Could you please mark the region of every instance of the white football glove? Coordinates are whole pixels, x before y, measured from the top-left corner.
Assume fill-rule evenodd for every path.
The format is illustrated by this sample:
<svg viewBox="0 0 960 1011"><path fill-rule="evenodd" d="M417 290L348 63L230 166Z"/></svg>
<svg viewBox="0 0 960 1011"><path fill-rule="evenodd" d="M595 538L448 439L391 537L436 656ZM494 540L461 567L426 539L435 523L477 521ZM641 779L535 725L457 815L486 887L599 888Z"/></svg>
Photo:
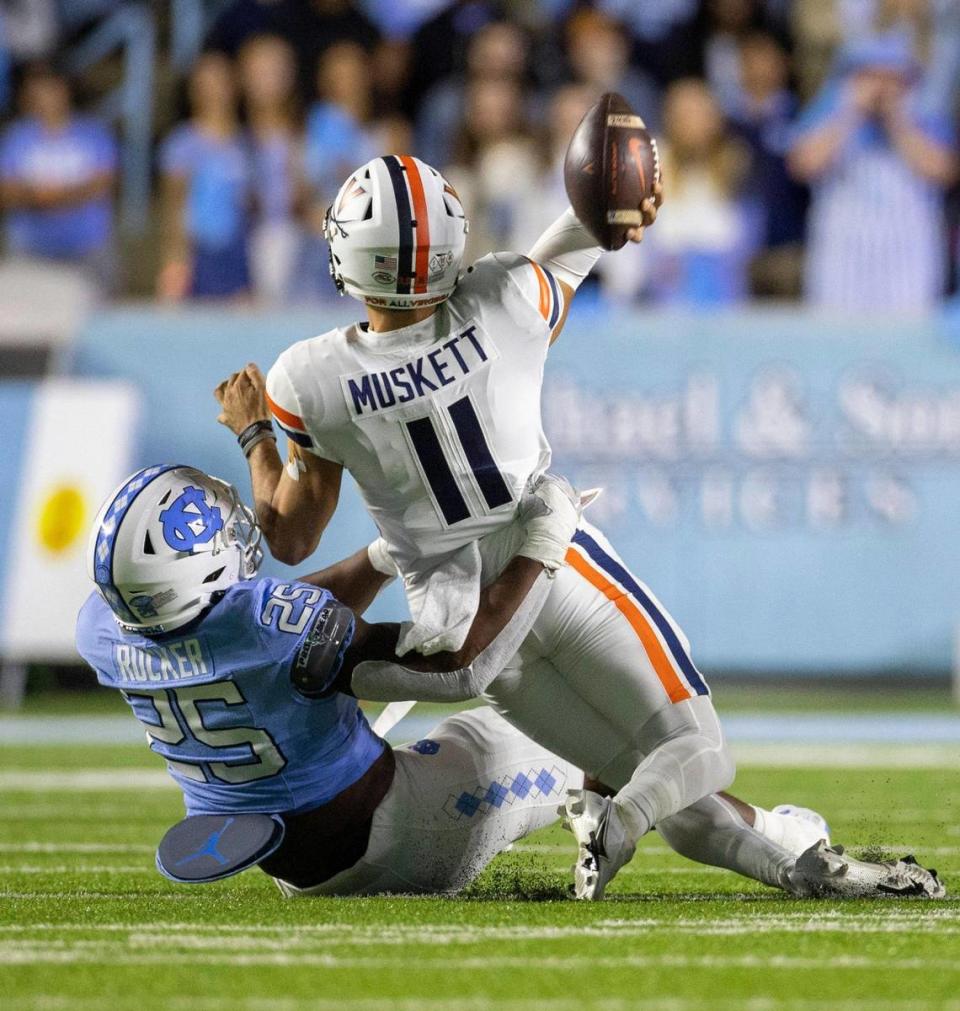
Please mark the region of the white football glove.
<svg viewBox="0 0 960 1011"><path fill-rule="evenodd" d="M379 537L367 547L368 558L373 568L381 574L391 577L399 577L399 571L393 559L389 553L387 543L383 537Z"/></svg>
<svg viewBox="0 0 960 1011"><path fill-rule="evenodd" d="M545 473L534 484L529 485L520 501L518 517L524 529L525 537L516 554L541 562L551 577L563 564L566 553L581 516L581 495L564 477Z"/></svg>

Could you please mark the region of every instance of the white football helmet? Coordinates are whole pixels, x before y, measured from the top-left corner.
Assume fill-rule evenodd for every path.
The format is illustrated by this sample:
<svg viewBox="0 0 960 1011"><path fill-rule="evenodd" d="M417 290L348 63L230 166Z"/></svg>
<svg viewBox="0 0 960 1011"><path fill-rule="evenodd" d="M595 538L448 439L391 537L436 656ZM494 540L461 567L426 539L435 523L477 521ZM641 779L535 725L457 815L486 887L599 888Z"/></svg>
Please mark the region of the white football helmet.
<svg viewBox="0 0 960 1011"><path fill-rule="evenodd" d="M437 170L411 155L389 155L371 160L353 173L339 191L326 216L324 230L330 249L330 271L339 290L373 306L395 309L410 309L442 302L452 293L459 279L468 225L458 194Z"/></svg>
<svg viewBox="0 0 960 1011"><path fill-rule="evenodd" d="M255 575L262 559L260 530L255 517L233 486L192 467L167 465L145 468L128 477L105 501L94 524L88 547L88 573L123 628L137 631L168 632L187 624L232 584Z"/></svg>

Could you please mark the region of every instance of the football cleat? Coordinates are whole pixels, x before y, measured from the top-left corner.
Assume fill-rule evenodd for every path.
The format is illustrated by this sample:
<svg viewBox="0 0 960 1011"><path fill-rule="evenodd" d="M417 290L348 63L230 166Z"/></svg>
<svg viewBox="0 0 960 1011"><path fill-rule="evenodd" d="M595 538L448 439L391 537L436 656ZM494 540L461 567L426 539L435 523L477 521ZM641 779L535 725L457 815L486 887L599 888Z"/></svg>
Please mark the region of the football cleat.
<svg viewBox="0 0 960 1011"><path fill-rule="evenodd" d="M827 821L817 812L809 808L788 804L781 804L772 809L773 813L794 818L810 827L811 845L813 841L825 840L828 846L830 845L830 830Z"/></svg>
<svg viewBox="0 0 960 1011"><path fill-rule="evenodd" d="M789 875L791 893L800 897L840 897L844 898L897 897L922 897L934 899L944 898L946 891L935 870L928 870L920 866L912 855L896 860L879 862L861 861L848 856L841 846L830 846L822 839L800 855Z"/></svg>
<svg viewBox="0 0 960 1011"><path fill-rule="evenodd" d="M588 790L571 790L558 810L564 827L575 836L579 847L577 861L573 868L574 879L573 894L578 900L597 901L603 897L607 884L632 857L636 846L629 838L616 804L610 799Z"/></svg>

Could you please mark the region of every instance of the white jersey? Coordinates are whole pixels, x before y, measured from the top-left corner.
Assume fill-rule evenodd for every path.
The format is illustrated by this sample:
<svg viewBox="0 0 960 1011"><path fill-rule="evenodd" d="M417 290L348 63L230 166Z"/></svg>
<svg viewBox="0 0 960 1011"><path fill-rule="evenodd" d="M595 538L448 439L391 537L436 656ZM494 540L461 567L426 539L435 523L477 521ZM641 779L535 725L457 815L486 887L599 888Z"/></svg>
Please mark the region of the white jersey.
<svg viewBox="0 0 960 1011"><path fill-rule="evenodd" d="M424 321L381 335L358 323L296 344L282 354L266 378L272 413L287 436L309 452L341 464L351 473L401 572L422 568L428 560L442 558L510 522L527 480L547 470L551 452L542 428L540 402L543 371L550 335L562 312L562 296L556 280L543 268L517 253L487 255L469 269L451 297Z"/></svg>

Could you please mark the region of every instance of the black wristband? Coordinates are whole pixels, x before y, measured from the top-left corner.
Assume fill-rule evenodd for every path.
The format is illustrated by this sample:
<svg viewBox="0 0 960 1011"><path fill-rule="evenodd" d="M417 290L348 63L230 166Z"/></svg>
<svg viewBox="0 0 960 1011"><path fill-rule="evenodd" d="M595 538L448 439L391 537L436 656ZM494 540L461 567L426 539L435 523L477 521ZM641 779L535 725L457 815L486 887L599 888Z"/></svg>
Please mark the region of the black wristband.
<svg viewBox="0 0 960 1011"><path fill-rule="evenodd" d="M259 420L246 427L236 438L244 455L248 457L254 446L265 438L276 438L271 420Z"/></svg>

